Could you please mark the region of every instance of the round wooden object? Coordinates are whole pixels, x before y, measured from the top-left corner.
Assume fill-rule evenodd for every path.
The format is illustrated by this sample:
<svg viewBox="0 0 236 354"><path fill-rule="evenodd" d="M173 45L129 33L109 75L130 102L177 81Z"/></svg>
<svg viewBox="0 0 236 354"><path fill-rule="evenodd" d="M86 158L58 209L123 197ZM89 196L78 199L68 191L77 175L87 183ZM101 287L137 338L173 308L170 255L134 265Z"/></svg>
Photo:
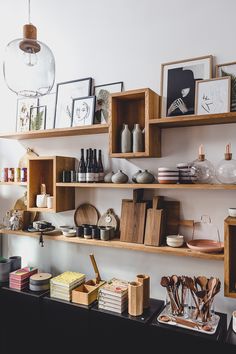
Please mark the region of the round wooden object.
<svg viewBox="0 0 236 354"><path fill-rule="evenodd" d="M114 209L108 209L106 213L102 215L98 221L98 226L103 226L105 227L110 226L114 228L116 232L118 230L118 226L119 222L118 223L118 218L115 214L113 210Z"/></svg>
<svg viewBox="0 0 236 354"><path fill-rule="evenodd" d="M74 221L76 226L79 226L83 224L96 225L97 225L99 217L99 214L96 208L90 204L85 203L85 204L80 205L76 210L74 216Z"/></svg>
<svg viewBox="0 0 236 354"><path fill-rule="evenodd" d="M30 278L30 284L37 286L48 284L49 284L50 279L52 278L52 274L48 273L39 273L32 275Z"/></svg>
<svg viewBox="0 0 236 354"><path fill-rule="evenodd" d="M142 283L143 285L143 308L145 309L149 307L150 305L150 277L148 275L142 274L140 274L136 276L138 282Z"/></svg>
<svg viewBox="0 0 236 354"><path fill-rule="evenodd" d="M128 286L128 313L132 316L138 316L142 315L143 311L143 284L139 282L130 282Z"/></svg>

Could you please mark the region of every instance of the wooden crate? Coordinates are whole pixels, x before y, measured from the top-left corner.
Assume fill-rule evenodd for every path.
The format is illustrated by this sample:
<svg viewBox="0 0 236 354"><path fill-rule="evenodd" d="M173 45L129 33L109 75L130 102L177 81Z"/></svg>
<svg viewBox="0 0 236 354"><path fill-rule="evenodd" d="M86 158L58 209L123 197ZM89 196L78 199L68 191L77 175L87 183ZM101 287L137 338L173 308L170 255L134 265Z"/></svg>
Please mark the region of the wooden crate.
<svg viewBox="0 0 236 354"><path fill-rule="evenodd" d="M75 208L75 192L73 188L65 187L67 188L57 187L56 183L61 181L62 170L75 170L75 159L70 157L51 156L53 157L40 157L30 158L28 164L28 173L27 206L28 204L27 210L31 211L56 212L71 210ZM40 194L40 188L43 182L46 186L46 192L54 197L53 209L43 208L36 208L36 198L37 194Z"/></svg>
<svg viewBox="0 0 236 354"><path fill-rule="evenodd" d="M111 157L127 158L138 157L161 157L161 138L159 126L149 124L151 120L157 118L159 115L159 96L153 91L147 88L144 89L142 89L117 93L111 95L110 105L111 115L111 121L109 127L109 149ZM124 123L128 125L131 132L135 124L139 122L141 130L145 129L144 137L145 135L144 152L139 152L121 153L121 133Z"/></svg>
<svg viewBox="0 0 236 354"><path fill-rule="evenodd" d="M236 218L229 217L225 219L224 226L224 253L225 251L224 260L224 295L227 297L236 298L236 256L235 258L236 250Z"/></svg>
<svg viewBox="0 0 236 354"><path fill-rule="evenodd" d="M98 286L94 286L83 284L78 287L72 290L72 302L85 305L89 305L95 301L96 301L98 295L98 291L99 287Z"/></svg>

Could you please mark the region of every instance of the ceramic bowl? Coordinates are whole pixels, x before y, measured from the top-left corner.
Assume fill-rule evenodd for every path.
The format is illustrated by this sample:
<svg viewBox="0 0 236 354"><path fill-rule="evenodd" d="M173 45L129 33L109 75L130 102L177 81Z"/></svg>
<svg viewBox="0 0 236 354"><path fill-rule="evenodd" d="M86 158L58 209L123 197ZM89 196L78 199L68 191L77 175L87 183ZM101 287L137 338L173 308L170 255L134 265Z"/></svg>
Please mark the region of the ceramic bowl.
<svg viewBox="0 0 236 354"><path fill-rule="evenodd" d="M72 237L76 236L76 230L74 229L66 229L68 230L63 230L62 232L64 236L68 237Z"/></svg>
<svg viewBox="0 0 236 354"><path fill-rule="evenodd" d="M234 217L236 217L236 208L229 208L228 210L229 216Z"/></svg>
<svg viewBox="0 0 236 354"><path fill-rule="evenodd" d="M68 225L61 225L63 226L59 226L59 229L62 231L67 231L73 229L73 227Z"/></svg>
<svg viewBox="0 0 236 354"><path fill-rule="evenodd" d="M184 243L184 236L180 235L170 235L166 237L166 242L168 246L173 247L181 247Z"/></svg>

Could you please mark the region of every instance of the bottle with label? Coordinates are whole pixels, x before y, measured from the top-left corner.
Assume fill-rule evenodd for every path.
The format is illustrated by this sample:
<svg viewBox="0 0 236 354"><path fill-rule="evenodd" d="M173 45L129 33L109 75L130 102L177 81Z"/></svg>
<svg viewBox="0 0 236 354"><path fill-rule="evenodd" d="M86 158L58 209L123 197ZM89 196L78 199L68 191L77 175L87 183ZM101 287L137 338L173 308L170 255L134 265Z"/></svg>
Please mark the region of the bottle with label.
<svg viewBox="0 0 236 354"><path fill-rule="evenodd" d="M99 175L98 168L97 155L97 151L95 148L93 151L93 166L94 178L94 182L97 183L99 182Z"/></svg>
<svg viewBox="0 0 236 354"><path fill-rule="evenodd" d="M84 157L84 149L81 149L81 156L79 164L78 173L78 182L81 183L85 183L86 181L86 167Z"/></svg>
<svg viewBox="0 0 236 354"><path fill-rule="evenodd" d="M93 163L93 156L92 149L89 149L88 154L88 162L86 168L86 182L89 183L93 183L94 181Z"/></svg>
<svg viewBox="0 0 236 354"><path fill-rule="evenodd" d="M104 170L102 160L101 150L99 150L98 165L99 181L100 182L104 182Z"/></svg>

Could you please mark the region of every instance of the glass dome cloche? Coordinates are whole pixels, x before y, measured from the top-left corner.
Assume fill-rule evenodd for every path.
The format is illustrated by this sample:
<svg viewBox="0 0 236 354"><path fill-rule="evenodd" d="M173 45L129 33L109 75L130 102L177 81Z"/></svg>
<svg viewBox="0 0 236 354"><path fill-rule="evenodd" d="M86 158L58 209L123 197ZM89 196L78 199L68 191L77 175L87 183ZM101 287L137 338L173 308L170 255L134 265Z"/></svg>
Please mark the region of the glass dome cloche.
<svg viewBox="0 0 236 354"><path fill-rule="evenodd" d="M214 167L210 161L205 158L204 148L203 145L200 145L199 150L198 158L192 162L191 167L191 171L192 181L195 183L208 184L213 183L213 180L215 176L215 171Z"/></svg>
<svg viewBox="0 0 236 354"><path fill-rule="evenodd" d="M30 21L30 0L28 0L29 6L29 23L23 26L23 38L13 40L6 46L5 55L3 66L4 79L9 89L20 96L27 97L36 97L48 94L51 90L54 84L55 78L55 58L50 48L45 44L37 40L37 29Z"/></svg>
<svg viewBox="0 0 236 354"><path fill-rule="evenodd" d="M231 144L226 144L225 158L220 161L216 168L216 177L218 181L222 184L236 184L236 161L232 157L231 148Z"/></svg>

